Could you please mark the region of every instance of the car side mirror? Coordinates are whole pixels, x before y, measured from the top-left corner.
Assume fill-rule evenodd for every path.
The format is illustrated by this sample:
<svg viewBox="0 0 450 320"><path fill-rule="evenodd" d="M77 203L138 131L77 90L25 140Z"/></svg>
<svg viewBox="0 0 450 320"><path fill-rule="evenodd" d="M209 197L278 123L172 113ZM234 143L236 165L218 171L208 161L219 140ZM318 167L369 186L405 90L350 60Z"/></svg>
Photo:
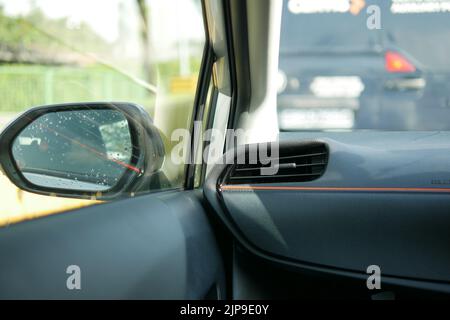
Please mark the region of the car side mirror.
<svg viewBox="0 0 450 320"><path fill-rule="evenodd" d="M21 115L8 125L0 135L0 163L4 172L13 183L21 189L39 194L78 198L112 199L126 193L135 192L150 184L152 178L159 174L164 158L164 146L159 132L153 124L152 119L142 107L128 103L75 103L32 108Z"/></svg>

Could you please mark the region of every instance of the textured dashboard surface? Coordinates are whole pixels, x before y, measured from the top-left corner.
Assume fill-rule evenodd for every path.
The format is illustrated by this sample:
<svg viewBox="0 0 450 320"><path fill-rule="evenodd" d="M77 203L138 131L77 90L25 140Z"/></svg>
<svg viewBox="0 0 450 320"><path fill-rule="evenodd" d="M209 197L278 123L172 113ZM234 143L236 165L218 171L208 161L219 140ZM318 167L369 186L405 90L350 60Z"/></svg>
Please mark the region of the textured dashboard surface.
<svg viewBox="0 0 450 320"><path fill-rule="evenodd" d="M316 140L327 142L330 151L328 167L324 175L316 181L298 183L264 184L237 186L224 186L218 191L224 212L223 219L251 245L268 255L287 260L365 273L369 265L379 265L384 275L431 280L450 281L450 172L450 137L449 133L427 132L410 133L406 132L391 133L385 132L362 132L358 133L323 133L319 138L317 134L284 134L281 138L282 142L295 143ZM225 166L217 165L210 177L204 194L214 202L213 187Z"/></svg>

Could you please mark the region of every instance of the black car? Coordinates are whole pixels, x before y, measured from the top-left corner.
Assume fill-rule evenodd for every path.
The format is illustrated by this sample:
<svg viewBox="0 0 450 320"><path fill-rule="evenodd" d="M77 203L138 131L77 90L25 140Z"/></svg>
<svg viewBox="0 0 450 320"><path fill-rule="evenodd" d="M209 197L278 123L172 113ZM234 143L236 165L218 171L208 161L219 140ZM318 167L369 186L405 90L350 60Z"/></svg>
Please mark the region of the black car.
<svg viewBox="0 0 450 320"><path fill-rule="evenodd" d="M448 2L439 2L440 6L428 6L422 1L351 1L347 11L338 5L343 1L329 1L326 8L323 1L313 2L308 0L298 1L292 0L283 2L283 11L281 37L278 108L280 129L286 131L309 130L347 129L412 130L450 130L450 61L448 54L450 47L446 39L450 39L450 14ZM361 6L354 8L357 2Z"/></svg>

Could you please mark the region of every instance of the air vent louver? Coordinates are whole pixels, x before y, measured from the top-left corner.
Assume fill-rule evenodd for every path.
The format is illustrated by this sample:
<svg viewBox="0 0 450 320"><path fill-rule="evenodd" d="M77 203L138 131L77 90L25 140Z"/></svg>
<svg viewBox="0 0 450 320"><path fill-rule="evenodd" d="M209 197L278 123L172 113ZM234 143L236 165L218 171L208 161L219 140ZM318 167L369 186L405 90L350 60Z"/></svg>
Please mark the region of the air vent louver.
<svg viewBox="0 0 450 320"><path fill-rule="evenodd" d="M264 165L259 162L255 164L238 164L233 166L228 174L227 184L248 184L267 183L290 182L305 182L317 179L324 174L328 161L328 150L325 144L321 143L312 143L309 145L303 145L299 147L280 148L278 162L278 170L276 174L272 175L263 175L260 169L271 165Z"/></svg>

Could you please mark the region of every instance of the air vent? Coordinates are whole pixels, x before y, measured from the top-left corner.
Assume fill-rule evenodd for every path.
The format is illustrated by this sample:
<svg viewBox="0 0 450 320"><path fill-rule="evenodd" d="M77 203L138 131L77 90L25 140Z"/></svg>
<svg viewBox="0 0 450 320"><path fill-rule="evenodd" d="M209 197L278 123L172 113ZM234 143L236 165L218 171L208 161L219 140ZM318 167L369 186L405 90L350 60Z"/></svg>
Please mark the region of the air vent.
<svg viewBox="0 0 450 320"><path fill-rule="evenodd" d="M294 146L284 147L280 146L278 162L278 169L276 173L271 175L262 172L262 168L269 168L272 164L262 164L259 161L255 164L241 164L233 165L226 180L228 184L250 184L267 183L290 182L305 182L317 179L324 174L328 161L328 150L326 145L322 143L312 143L310 144L304 144L300 146Z"/></svg>

